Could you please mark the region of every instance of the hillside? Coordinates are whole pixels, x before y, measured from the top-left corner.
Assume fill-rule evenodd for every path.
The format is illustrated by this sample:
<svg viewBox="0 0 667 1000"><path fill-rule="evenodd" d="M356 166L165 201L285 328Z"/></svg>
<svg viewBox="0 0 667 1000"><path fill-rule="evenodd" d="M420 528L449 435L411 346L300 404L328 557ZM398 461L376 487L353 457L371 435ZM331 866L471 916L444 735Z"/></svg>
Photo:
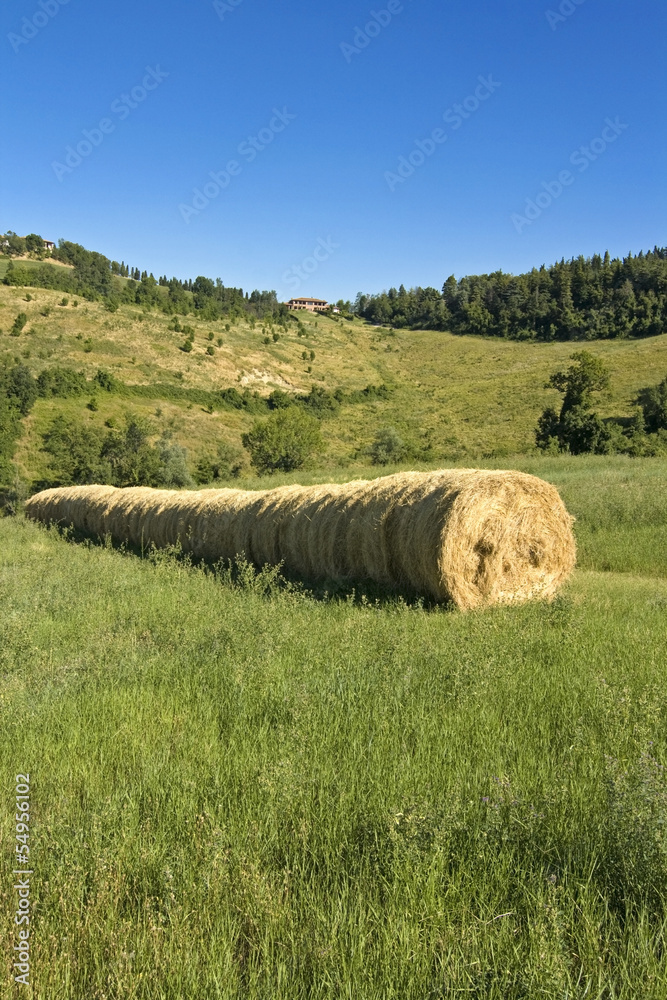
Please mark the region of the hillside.
<svg viewBox="0 0 667 1000"><path fill-rule="evenodd" d="M532 343L461 336L435 331L396 331L363 322L300 314L300 325L290 320L284 327L245 319L202 321L190 314L178 323L194 330L193 350L183 351L184 333L174 330L174 318L154 310L122 305L110 313L102 303L64 297L57 291L0 286L0 363L22 362L36 375L48 365L70 366L92 378L100 367L143 395L96 392L97 412L87 408L90 394L68 399L39 399L26 421L16 456L21 477L29 481L43 479L48 471L40 437L55 415L62 413L100 427L129 413L150 418L156 435L167 429L187 449L192 467L202 457L212 457L221 441L242 452L240 436L258 414L200 403L196 390L251 389L266 397L273 389L304 393L315 385L331 391L339 387L347 393L383 383L390 388L390 398L344 405L326 421L326 451L318 462L323 469L368 465L366 450L378 429L391 426L428 461L471 462L529 452L534 448L533 428L543 407L556 402L558 393L543 387L548 375L566 362L575 347L570 343ZM629 416L639 389L662 380L667 372L667 335L637 340L604 340L588 346L610 366L612 390L599 407L601 415ZM19 337L9 333L17 313L24 312L28 320Z"/></svg>

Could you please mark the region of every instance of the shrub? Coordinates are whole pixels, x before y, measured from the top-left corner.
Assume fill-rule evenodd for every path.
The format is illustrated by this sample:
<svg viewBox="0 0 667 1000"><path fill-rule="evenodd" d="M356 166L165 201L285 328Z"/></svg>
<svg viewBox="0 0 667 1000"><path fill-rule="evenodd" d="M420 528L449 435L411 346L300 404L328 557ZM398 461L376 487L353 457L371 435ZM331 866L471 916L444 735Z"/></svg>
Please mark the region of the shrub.
<svg viewBox="0 0 667 1000"><path fill-rule="evenodd" d="M642 407L646 429L650 434L667 428L667 376L658 385L647 388L640 393L640 403Z"/></svg>
<svg viewBox="0 0 667 1000"><path fill-rule="evenodd" d="M93 380L101 389L110 392L118 391L121 385L121 383L109 372L102 369L98 369Z"/></svg>
<svg viewBox="0 0 667 1000"><path fill-rule="evenodd" d="M63 485L102 483L111 483L111 468L108 462L100 457L103 440L103 432L95 427L85 426L72 419L59 416L51 424L46 433L42 435L43 449L50 457L49 467L58 482Z"/></svg>
<svg viewBox="0 0 667 1000"><path fill-rule="evenodd" d="M333 393L319 386L312 385L310 392L306 395L297 397L297 402L307 408L321 419L331 415L339 409L340 397L340 390Z"/></svg>
<svg viewBox="0 0 667 1000"><path fill-rule="evenodd" d="M294 399L290 394L281 389L277 389L272 391L267 400L270 410L285 409L294 404Z"/></svg>
<svg viewBox="0 0 667 1000"><path fill-rule="evenodd" d="M215 348L211 345L209 345L206 351L207 355L212 356L215 354Z"/></svg>
<svg viewBox="0 0 667 1000"><path fill-rule="evenodd" d="M388 427L379 430L376 434L374 440L369 449L371 460L374 465L385 465L400 462L407 454L407 447L397 431L392 427Z"/></svg>
<svg viewBox="0 0 667 1000"><path fill-rule="evenodd" d="M0 372L0 396L5 398L22 416L27 416L31 409L38 395L37 383L28 368L22 364L17 364L10 368Z"/></svg>
<svg viewBox="0 0 667 1000"><path fill-rule="evenodd" d="M151 485L173 488L190 487L194 484L187 467L187 453L185 449L175 442L171 441L167 433L158 440L156 447L160 459L160 463L155 480Z"/></svg>
<svg viewBox="0 0 667 1000"><path fill-rule="evenodd" d="M87 390L88 383L83 372L78 372L71 368L66 367L52 366L42 370L36 381L38 395L43 398L55 397L64 398L79 396Z"/></svg>
<svg viewBox="0 0 667 1000"><path fill-rule="evenodd" d="M20 335L27 323L27 316L24 312L20 312L16 317L13 323L11 330L11 335L16 336Z"/></svg>
<svg viewBox="0 0 667 1000"><path fill-rule="evenodd" d="M261 474L270 474L276 471L290 471L302 468L313 454L324 449L319 423L316 419L303 411L300 407L293 406L286 409L277 410L264 421L256 421L249 432L242 436L242 444L249 451L251 464Z"/></svg>

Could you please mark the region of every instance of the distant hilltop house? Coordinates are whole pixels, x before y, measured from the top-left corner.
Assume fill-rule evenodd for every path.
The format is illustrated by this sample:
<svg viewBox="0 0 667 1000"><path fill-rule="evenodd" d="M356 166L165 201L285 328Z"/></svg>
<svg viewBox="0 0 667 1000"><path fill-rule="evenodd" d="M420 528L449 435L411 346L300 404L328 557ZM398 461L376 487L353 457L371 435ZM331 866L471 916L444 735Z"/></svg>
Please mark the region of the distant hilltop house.
<svg viewBox="0 0 667 1000"><path fill-rule="evenodd" d="M324 312L329 308L328 303L324 300L310 297L292 298L287 304L287 307L292 310L307 310L313 312Z"/></svg>

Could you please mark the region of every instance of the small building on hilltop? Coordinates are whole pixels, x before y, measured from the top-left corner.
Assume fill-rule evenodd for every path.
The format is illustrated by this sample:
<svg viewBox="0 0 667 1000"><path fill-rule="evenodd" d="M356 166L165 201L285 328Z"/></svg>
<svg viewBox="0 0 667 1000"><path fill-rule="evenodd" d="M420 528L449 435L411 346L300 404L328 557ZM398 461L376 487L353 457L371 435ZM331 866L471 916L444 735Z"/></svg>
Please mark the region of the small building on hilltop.
<svg viewBox="0 0 667 1000"><path fill-rule="evenodd" d="M293 298L287 303L287 307L292 310L307 310L313 312L324 312L329 308L326 300L310 297L301 297L299 298Z"/></svg>

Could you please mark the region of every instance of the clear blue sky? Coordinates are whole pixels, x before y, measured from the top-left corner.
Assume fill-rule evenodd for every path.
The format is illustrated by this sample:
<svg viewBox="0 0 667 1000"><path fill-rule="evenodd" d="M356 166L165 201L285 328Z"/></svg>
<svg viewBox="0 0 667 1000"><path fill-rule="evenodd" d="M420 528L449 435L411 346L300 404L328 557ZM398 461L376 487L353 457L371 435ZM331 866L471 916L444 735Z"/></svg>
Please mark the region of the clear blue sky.
<svg viewBox="0 0 667 1000"><path fill-rule="evenodd" d="M340 0L335 5L298 0L283 5L266 0L192 1L118 0L111 5L72 0L7 0L2 4L4 113L0 229L72 240L155 274L221 277L225 284L338 299L403 284L440 286L449 274L524 270L544 262L609 249L614 255L665 244L666 5L663 0L558 0L515 0L390 0ZM193 199L232 160L235 165L224 189L193 213ZM427 156L416 149L436 128L440 141ZM517 220L541 191L530 225ZM560 172L570 171L559 195ZM459 103L468 117L450 111ZM107 133L94 131L105 118Z"/></svg>

